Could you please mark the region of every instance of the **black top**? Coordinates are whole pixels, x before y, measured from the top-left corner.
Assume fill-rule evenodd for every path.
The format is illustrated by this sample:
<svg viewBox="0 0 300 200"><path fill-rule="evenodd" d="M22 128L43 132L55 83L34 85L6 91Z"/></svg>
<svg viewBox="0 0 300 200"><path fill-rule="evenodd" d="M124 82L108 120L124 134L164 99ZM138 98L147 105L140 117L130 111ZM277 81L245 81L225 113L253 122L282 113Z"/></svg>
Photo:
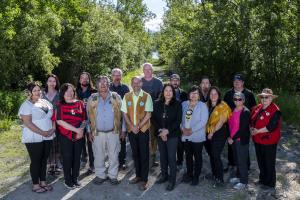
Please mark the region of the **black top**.
<svg viewBox="0 0 300 200"><path fill-rule="evenodd" d="M188 100L188 96L186 92L180 88L179 88L175 90L176 94L176 100L182 103L183 102Z"/></svg>
<svg viewBox="0 0 300 200"><path fill-rule="evenodd" d="M243 111L241 112L240 117L239 129L236 133L232 139L235 140L239 138L242 145L243 145L249 144L250 138L250 112L248 108L244 107Z"/></svg>
<svg viewBox="0 0 300 200"><path fill-rule="evenodd" d="M177 137L181 135L180 124L181 124L182 114L182 107L180 102L176 101L169 105L165 105L162 101L158 100L154 102L154 107L151 119L152 122L157 129L157 130L165 128L167 128L169 132L168 137ZM156 131L155 134L158 135L158 131Z"/></svg>
<svg viewBox="0 0 300 200"><path fill-rule="evenodd" d="M123 100L123 98L125 95L125 94L129 92L129 87L127 85L123 84L122 84L115 86L112 82L109 87L109 89L110 91L118 93L121 97Z"/></svg>
<svg viewBox="0 0 300 200"><path fill-rule="evenodd" d="M245 101L244 105L250 110L255 106L256 106L256 102L255 98L253 94L250 90L246 89L245 88L242 92L245 96ZM235 105L233 99L234 94L235 92L233 88L231 89L225 93L224 100L229 106L233 111L235 107Z"/></svg>
<svg viewBox="0 0 300 200"><path fill-rule="evenodd" d="M78 89L76 90L78 99L84 101L86 103L88 98L92 95L90 94L92 94L97 92L97 90L89 88L86 88L88 89L84 92L83 93L82 89Z"/></svg>

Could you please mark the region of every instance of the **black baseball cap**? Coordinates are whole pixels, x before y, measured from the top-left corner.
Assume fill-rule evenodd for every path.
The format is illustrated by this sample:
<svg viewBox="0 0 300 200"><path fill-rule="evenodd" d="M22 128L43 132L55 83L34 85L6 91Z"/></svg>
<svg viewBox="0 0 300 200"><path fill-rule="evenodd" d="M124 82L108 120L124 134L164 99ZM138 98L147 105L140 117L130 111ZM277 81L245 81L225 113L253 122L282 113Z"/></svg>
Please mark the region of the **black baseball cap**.
<svg viewBox="0 0 300 200"><path fill-rule="evenodd" d="M237 80L242 81L244 81L244 78L242 74L238 74L234 75L233 81Z"/></svg>

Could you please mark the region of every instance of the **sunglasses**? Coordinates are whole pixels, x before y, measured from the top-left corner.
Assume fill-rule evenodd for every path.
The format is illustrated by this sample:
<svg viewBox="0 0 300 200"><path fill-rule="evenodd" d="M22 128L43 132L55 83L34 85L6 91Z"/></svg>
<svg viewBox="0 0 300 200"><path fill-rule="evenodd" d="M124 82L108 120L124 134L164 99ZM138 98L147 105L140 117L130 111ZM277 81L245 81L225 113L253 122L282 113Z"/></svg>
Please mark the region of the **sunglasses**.
<svg viewBox="0 0 300 200"><path fill-rule="evenodd" d="M268 96L262 96L259 98L264 99L268 99L270 97Z"/></svg>
<svg viewBox="0 0 300 200"><path fill-rule="evenodd" d="M234 101L243 101L243 99L241 98L233 98Z"/></svg>

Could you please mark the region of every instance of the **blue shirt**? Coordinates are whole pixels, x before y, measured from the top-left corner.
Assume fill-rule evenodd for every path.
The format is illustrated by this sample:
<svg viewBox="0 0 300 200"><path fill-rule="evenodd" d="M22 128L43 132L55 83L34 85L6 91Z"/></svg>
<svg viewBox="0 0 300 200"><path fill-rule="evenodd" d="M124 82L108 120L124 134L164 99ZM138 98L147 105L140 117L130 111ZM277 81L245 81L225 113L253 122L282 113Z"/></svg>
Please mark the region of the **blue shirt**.
<svg viewBox="0 0 300 200"><path fill-rule="evenodd" d="M111 96L112 95L111 92L108 92L108 94L105 100L100 96L99 95L99 99L97 107L96 120L96 125L97 131L104 132L108 131L112 131L114 128L114 112L112 107ZM125 120L123 119L122 127L122 131L125 131Z"/></svg>

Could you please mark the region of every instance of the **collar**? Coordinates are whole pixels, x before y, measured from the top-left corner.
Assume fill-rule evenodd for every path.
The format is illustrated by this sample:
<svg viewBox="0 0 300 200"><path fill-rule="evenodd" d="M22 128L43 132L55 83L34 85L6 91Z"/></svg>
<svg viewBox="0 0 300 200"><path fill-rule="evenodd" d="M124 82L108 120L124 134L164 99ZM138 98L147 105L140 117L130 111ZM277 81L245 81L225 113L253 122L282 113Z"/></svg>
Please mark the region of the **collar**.
<svg viewBox="0 0 300 200"><path fill-rule="evenodd" d="M139 95L135 95L134 90L133 93L134 96L143 97L144 92L143 91L141 88Z"/></svg>

